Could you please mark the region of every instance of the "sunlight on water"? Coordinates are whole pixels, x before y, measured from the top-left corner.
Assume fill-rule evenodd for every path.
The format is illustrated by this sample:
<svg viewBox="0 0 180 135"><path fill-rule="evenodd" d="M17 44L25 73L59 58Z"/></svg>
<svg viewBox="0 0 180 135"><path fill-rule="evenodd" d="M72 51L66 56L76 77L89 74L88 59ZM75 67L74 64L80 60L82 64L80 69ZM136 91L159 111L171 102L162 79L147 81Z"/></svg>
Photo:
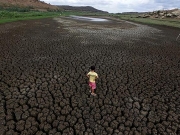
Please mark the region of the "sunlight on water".
<svg viewBox="0 0 180 135"><path fill-rule="evenodd" d="M90 17L76 16L70 16L71 18L79 20L89 21L98 22L102 22L109 21L109 20L101 18L94 18Z"/></svg>

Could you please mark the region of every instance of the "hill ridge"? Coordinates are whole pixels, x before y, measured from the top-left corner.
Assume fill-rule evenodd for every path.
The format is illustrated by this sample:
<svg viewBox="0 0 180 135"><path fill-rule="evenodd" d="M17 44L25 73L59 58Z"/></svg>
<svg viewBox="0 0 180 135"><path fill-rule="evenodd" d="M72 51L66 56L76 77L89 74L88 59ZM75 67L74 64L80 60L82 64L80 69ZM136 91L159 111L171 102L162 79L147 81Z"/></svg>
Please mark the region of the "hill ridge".
<svg viewBox="0 0 180 135"><path fill-rule="evenodd" d="M54 10L58 10L59 8L53 5L45 3L44 1L36 0L15 0L17 1L11 0L1 0L0 2L0 6L7 7L15 6L22 7L31 7L37 9L44 9L48 10L46 9Z"/></svg>
<svg viewBox="0 0 180 135"><path fill-rule="evenodd" d="M91 6L77 6L63 5L56 5L54 6L60 7L60 8L65 10L68 11L85 11L96 12L107 13L109 12L105 11L99 10Z"/></svg>

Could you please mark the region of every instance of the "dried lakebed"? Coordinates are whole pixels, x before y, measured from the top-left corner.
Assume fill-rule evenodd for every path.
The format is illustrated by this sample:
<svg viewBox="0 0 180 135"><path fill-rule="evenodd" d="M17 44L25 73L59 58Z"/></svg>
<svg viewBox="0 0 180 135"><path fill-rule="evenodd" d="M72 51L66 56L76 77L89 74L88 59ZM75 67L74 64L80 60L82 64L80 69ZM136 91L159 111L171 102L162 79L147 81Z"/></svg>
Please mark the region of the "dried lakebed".
<svg viewBox="0 0 180 135"><path fill-rule="evenodd" d="M0 25L0 111L0 134L12 135L46 135L50 134L55 135L72 135L76 134L83 135L137 135L141 134L176 135L180 135L180 48L180 42L175 40L180 30L175 28L158 26L147 26L109 18L104 18L112 20L105 22L93 22L61 17L62 18L47 19L17 22ZM100 75L97 84L96 97L90 96L86 75L91 65L96 65L96 72Z"/></svg>

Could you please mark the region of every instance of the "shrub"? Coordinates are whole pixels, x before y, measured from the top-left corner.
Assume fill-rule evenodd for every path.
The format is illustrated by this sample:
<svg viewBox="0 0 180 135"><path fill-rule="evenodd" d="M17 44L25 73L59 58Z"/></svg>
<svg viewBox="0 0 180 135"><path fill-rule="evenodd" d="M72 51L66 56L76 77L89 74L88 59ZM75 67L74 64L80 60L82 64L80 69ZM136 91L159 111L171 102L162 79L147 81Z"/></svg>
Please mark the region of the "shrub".
<svg viewBox="0 0 180 135"><path fill-rule="evenodd" d="M3 6L0 5L0 10L4 10Z"/></svg>
<svg viewBox="0 0 180 135"><path fill-rule="evenodd" d="M14 12L14 11L19 12L29 12L31 8L29 7L20 7L15 6L7 8L6 9L7 11Z"/></svg>
<svg viewBox="0 0 180 135"><path fill-rule="evenodd" d="M9 17L10 18L14 16L14 13L12 12L4 11L0 11L0 18L4 18Z"/></svg>

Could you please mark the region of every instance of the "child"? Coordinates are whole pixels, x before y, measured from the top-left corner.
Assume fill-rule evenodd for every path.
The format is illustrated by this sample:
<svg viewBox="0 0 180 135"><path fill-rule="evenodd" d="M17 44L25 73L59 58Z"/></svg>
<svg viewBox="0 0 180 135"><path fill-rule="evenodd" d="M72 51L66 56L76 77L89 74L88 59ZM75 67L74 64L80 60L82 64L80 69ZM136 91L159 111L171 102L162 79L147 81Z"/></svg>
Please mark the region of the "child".
<svg viewBox="0 0 180 135"><path fill-rule="evenodd" d="M98 75L95 71L95 66L91 66L90 69L91 70L87 75L87 76L89 79L89 83L91 95L96 96L96 93L95 95L94 91L96 88L96 82L95 81L98 77Z"/></svg>

